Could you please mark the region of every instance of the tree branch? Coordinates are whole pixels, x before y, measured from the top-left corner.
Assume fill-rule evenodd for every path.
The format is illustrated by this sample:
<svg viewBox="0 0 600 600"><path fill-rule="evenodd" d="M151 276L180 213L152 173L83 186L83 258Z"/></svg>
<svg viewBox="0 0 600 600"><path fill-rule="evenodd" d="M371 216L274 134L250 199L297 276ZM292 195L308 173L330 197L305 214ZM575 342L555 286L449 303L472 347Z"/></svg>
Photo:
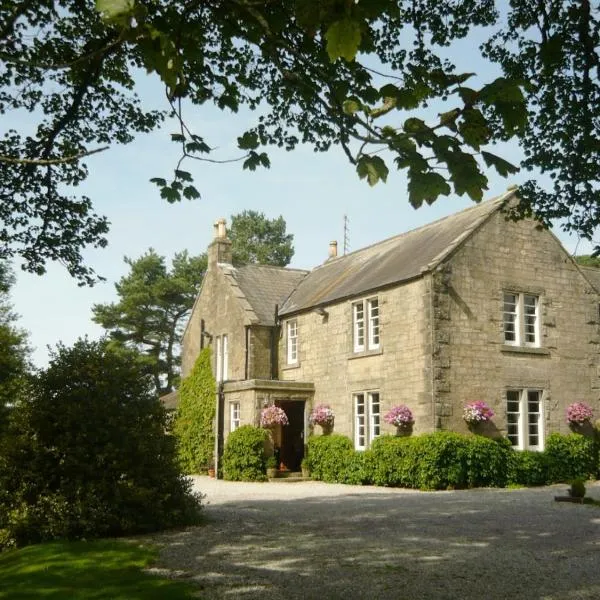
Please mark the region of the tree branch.
<svg viewBox="0 0 600 600"><path fill-rule="evenodd" d="M18 158L4 155L0 155L0 163L34 165L53 165L66 163L75 161L88 156L107 150L110 147L107 146L96 149L82 152L78 154L52 159L38 159Z"/></svg>

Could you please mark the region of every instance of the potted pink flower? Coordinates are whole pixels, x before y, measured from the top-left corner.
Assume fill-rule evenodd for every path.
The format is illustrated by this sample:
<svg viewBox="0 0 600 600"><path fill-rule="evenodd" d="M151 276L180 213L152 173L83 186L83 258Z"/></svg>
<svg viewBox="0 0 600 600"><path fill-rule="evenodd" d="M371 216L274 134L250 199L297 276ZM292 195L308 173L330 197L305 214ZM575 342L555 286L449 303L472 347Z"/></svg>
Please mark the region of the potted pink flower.
<svg viewBox="0 0 600 600"><path fill-rule="evenodd" d="M288 425L289 421L287 416L283 409L274 405L270 405L261 411L260 423L261 427L268 429L273 428L279 425L284 426Z"/></svg>
<svg viewBox="0 0 600 600"><path fill-rule="evenodd" d="M568 405L566 412L566 421L574 432L590 436L594 436L594 431L592 423L593 417L593 410L588 404L581 402L576 402Z"/></svg>
<svg viewBox="0 0 600 600"><path fill-rule="evenodd" d="M333 430L334 420L335 418L333 410L327 405L319 404L311 412L309 419L310 426L318 425L322 427L324 436L328 434Z"/></svg>
<svg viewBox="0 0 600 600"><path fill-rule="evenodd" d="M463 411L463 418L470 427L490 421L493 417L494 413L490 407L483 401L473 401L465 404Z"/></svg>
<svg viewBox="0 0 600 600"><path fill-rule="evenodd" d="M405 405L398 405L391 408L384 416L384 421L387 423L395 426L397 431L397 435L411 435L414 422L414 418L411 410Z"/></svg>

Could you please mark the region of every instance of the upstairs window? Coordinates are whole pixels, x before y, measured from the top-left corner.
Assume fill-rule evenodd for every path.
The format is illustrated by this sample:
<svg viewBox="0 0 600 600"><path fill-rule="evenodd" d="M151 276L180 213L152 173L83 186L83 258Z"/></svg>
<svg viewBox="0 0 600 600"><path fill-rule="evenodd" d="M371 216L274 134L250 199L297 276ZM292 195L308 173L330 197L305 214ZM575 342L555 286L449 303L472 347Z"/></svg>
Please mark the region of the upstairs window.
<svg viewBox="0 0 600 600"><path fill-rule="evenodd" d="M354 352L362 352L366 350L377 350L380 346L380 315L378 298L372 298L357 302L352 305L353 323L353 346Z"/></svg>
<svg viewBox="0 0 600 600"><path fill-rule="evenodd" d="M536 347L540 347L539 306L539 296L529 294L512 292L504 292L503 298L504 302L503 315L504 342L509 345L517 346Z"/></svg>
<svg viewBox="0 0 600 600"><path fill-rule="evenodd" d="M215 341L216 347L216 381L219 383L228 380L228 336L225 334L221 336L217 336Z"/></svg>
<svg viewBox="0 0 600 600"><path fill-rule="evenodd" d="M287 321L287 337L286 341L287 349L287 364L297 364L298 360L298 337L297 320Z"/></svg>

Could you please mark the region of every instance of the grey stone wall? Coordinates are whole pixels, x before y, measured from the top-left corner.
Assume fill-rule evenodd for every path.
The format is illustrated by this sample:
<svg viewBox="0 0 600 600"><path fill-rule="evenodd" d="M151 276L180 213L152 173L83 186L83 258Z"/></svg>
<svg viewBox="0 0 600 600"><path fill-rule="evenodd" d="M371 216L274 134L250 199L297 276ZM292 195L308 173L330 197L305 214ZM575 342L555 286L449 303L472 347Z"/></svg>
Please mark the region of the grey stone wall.
<svg viewBox="0 0 600 600"><path fill-rule="evenodd" d="M598 297L555 237L532 221L506 223L502 214L495 214L432 277L434 321L433 334L433 375L437 428L466 431L461 409L468 400L485 400L496 413L494 424L501 434L506 434L506 389L511 388L538 388L544 390L545 432L568 432L565 416L566 406L575 401L587 402L600 414L598 367ZM530 350L505 346L503 334L503 293L506 289L539 294L541 315L541 348Z"/></svg>
<svg viewBox="0 0 600 600"><path fill-rule="evenodd" d="M366 298L377 296L379 300L381 335L380 349L372 353L355 354L353 350L352 329L352 302L359 298L326 306L327 316L322 316L315 312L309 312L295 316L298 324L299 361L297 365L286 365L286 322L282 323L282 334L279 347L279 371L281 380L312 381L316 387L313 404L324 403L330 405L335 413L335 432L354 437L354 423L352 394L361 391L380 391L381 417L394 405L405 404L409 406L416 418L415 433L431 431L434 425L431 392L429 310L431 297L426 278L364 296ZM382 430L392 432L392 427L382 423Z"/></svg>

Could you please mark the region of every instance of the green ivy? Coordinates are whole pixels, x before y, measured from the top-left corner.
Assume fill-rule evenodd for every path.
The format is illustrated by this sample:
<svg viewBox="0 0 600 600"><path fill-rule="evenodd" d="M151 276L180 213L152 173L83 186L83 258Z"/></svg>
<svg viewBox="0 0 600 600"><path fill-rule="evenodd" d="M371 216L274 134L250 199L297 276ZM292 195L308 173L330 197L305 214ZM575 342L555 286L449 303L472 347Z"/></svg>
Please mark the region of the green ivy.
<svg viewBox="0 0 600 600"><path fill-rule="evenodd" d="M215 440L213 426L216 408L216 384L212 373L211 356L211 350L209 346L201 351L190 375L182 381L179 392L179 404L173 430L177 438L178 453L182 469L188 473L197 473L207 469L213 460Z"/></svg>
<svg viewBox="0 0 600 600"><path fill-rule="evenodd" d="M265 447L269 434L265 429L247 425L239 428L229 434L223 454L223 476L225 480L240 481L267 481L266 468Z"/></svg>

